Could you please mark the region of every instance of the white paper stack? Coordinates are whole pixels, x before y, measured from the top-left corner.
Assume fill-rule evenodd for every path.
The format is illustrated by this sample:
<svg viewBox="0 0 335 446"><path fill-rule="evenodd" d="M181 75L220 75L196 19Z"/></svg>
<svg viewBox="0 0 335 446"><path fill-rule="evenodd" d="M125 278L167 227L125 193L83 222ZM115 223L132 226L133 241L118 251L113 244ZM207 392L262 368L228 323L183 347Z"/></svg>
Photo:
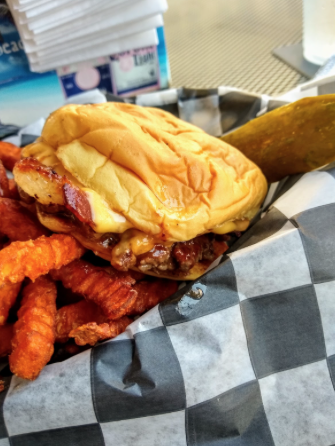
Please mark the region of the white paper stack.
<svg viewBox="0 0 335 446"><path fill-rule="evenodd" d="M158 44L156 28L163 25L162 14L167 10L167 0L7 0L17 26L27 54L32 71L42 72L54 69L66 65L121 52Z"/></svg>

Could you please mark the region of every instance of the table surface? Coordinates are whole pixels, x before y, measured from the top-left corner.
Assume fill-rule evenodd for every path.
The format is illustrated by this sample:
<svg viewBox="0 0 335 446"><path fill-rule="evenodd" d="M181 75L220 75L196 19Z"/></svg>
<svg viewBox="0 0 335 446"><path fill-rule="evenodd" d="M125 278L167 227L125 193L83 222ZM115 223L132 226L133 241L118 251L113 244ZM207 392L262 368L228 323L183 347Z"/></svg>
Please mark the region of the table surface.
<svg viewBox="0 0 335 446"><path fill-rule="evenodd" d="M167 43L172 75L172 87L181 87L208 88L226 85L241 88L253 92L277 95L294 88L297 84L308 80L273 56L270 52L276 47L299 42L302 38L302 0L168 0L169 8L164 17Z"/></svg>

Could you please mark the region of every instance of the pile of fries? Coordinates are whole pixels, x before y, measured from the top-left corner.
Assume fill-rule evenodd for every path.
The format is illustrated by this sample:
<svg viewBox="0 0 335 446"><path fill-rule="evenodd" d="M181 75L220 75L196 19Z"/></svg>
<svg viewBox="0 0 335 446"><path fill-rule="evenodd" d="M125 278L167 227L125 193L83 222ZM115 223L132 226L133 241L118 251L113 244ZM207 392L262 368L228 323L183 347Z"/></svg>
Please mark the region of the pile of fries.
<svg viewBox="0 0 335 446"><path fill-rule="evenodd" d="M151 278L140 273L130 271L126 273L118 271L86 250L71 236L63 234L52 234L40 224L36 216L34 203L28 204L22 201L13 179L8 179L6 169L10 172L20 158L21 150L12 144L0 142L0 357L8 356L10 371L21 378L32 380L36 379L43 368L52 358L60 347L70 356L103 340L110 339L123 332L132 321L134 316L140 315L174 293L178 287L177 281Z"/></svg>

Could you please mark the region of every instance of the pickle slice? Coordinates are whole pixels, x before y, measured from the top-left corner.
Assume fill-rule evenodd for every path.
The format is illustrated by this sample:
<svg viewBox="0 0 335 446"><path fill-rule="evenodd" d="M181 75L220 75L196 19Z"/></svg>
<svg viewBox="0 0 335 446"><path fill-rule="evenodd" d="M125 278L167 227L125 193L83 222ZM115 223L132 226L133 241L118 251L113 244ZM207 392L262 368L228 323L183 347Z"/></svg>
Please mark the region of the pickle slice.
<svg viewBox="0 0 335 446"><path fill-rule="evenodd" d="M280 180L288 175L312 171L335 160L335 94L305 98L293 103L283 106L253 120L234 131L220 138L238 149L257 165L259 166L270 183Z"/></svg>

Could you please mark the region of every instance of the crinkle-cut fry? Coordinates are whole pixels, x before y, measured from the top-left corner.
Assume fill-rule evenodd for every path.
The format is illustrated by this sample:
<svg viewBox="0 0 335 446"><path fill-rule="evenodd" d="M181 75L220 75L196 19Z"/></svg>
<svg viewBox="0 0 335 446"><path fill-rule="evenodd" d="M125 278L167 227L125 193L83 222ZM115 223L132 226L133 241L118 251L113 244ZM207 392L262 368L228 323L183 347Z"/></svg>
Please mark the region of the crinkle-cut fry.
<svg viewBox="0 0 335 446"><path fill-rule="evenodd" d="M102 268L94 266L83 260L77 260L67 265L57 271L51 271L52 279L62 281L64 287L69 288L74 292L83 296L86 300L90 300L99 305L108 319L113 320L118 319L126 314L128 310L133 304L138 294L133 290L129 284L129 279L124 280L123 278L113 277Z"/></svg>
<svg viewBox="0 0 335 446"><path fill-rule="evenodd" d="M21 378L32 380L36 379L43 368L49 361L54 351L55 333L56 303L57 290L54 282L47 276L41 276L36 281L27 285L23 290L23 297L20 309L18 312L18 320L14 325L14 336L12 342L12 352L9 358L10 371Z"/></svg>
<svg viewBox="0 0 335 446"><path fill-rule="evenodd" d="M68 341L70 332L80 326L92 322L99 324L107 322L107 318L102 311L100 307L93 302L84 300L82 301L62 307L57 311L56 320L56 342L63 343Z"/></svg>
<svg viewBox="0 0 335 446"><path fill-rule="evenodd" d="M33 281L38 277L46 274L52 269L58 269L83 255L85 250L72 236L60 234L54 234L50 237L42 236L35 240L31 240L23 242L14 242L0 251L0 286L6 283L15 283L23 281L24 277L29 277Z"/></svg>
<svg viewBox="0 0 335 446"><path fill-rule="evenodd" d="M9 185L7 176L6 171L0 159L0 197L9 197L10 194L9 189Z"/></svg>
<svg viewBox="0 0 335 446"><path fill-rule="evenodd" d="M178 288L178 282L166 279L158 279L152 282L142 281L135 284L134 287L138 294L137 298L132 306L127 313L129 315L139 315L152 308L176 292Z"/></svg>
<svg viewBox="0 0 335 446"><path fill-rule="evenodd" d="M24 241L37 238L43 235L49 235L49 231L44 227L40 223L35 215L17 201L7 198L0 198L0 232L4 234L12 241Z"/></svg>
<svg viewBox="0 0 335 446"><path fill-rule="evenodd" d="M2 357L6 356L10 354L12 350L12 341L14 334L14 324L5 324L7 325L0 326L0 357Z"/></svg>
<svg viewBox="0 0 335 446"><path fill-rule="evenodd" d="M19 161L21 156L21 149L13 144L8 142L0 141L0 159L4 165L6 169L12 171L15 164L15 163Z"/></svg>
<svg viewBox="0 0 335 446"><path fill-rule="evenodd" d="M9 312L16 300L19 293L21 287L21 283L16 283L12 284L10 283L4 285L0 287L0 326L5 324L7 320Z"/></svg>
<svg viewBox="0 0 335 446"><path fill-rule="evenodd" d="M124 332L127 326L132 323L132 319L125 316L115 321L111 321L108 323L103 323L99 325L95 322L91 322L76 328L70 332L70 337L74 338L76 344L80 346L89 345L94 346L98 342L104 340L113 338Z"/></svg>
<svg viewBox="0 0 335 446"><path fill-rule="evenodd" d="M128 269L130 270L126 271L122 271L118 270L111 266L106 266L108 267L104 267L104 270L108 272L112 277L117 278L121 278L126 281L128 281L130 285L134 284L134 283L144 279L146 275L140 272Z"/></svg>

